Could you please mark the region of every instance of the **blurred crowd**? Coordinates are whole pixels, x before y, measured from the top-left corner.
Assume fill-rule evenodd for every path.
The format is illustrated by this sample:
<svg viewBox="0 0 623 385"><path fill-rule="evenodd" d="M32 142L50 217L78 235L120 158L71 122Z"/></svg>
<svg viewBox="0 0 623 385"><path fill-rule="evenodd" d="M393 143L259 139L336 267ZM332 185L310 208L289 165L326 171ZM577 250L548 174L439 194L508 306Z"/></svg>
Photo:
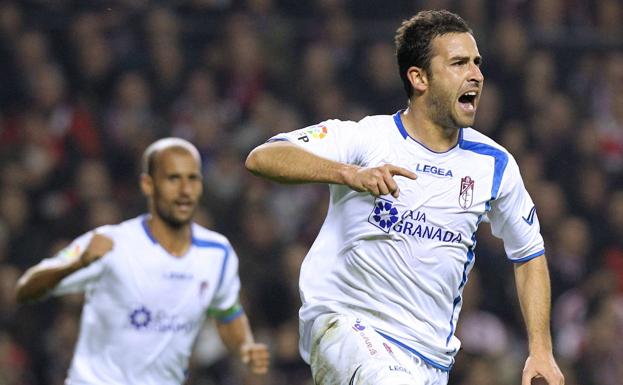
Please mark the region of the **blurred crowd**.
<svg viewBox="0 0 623 385"><path fill-rule="evenodd" d="M535 201L550 264L553 295L552 323L555 351L569 385L620 385L623 381L623 178L623 5L620 0L463 0L432 1L280 0L72 1L2 0L0 8L0 385L61 385L63 381L76 339L82 296L69 296L17 307L13 294L16 279L26 268L51 255L88 229L139 215L147 209L138 188L139 158L147 144L162 136L180 136L195 143L203 155L205 195L196 221L229 236L240 258L242 300L259 340L268 343L275 360L270 375L256 379L227 358L209 321L197 342L188 385L288 384L311 385L310 372L297 353L298 269L324 218L328 195L326 186L282 186L257 179L243 168L248 151L278 132L290 131L331 118L357 120L371 114L392 114L407 105L395 62L393 35L402 20L425 8L446 8L462 15L474 30L482 56L485 84L475 128L497 140L516 156L527 187ZM450 385L517 385L527 350L524 328L514 290L513 267L485 223L478 234L477 261L465 290L465 301L457 332L464 344L450 377Z"/></svg>

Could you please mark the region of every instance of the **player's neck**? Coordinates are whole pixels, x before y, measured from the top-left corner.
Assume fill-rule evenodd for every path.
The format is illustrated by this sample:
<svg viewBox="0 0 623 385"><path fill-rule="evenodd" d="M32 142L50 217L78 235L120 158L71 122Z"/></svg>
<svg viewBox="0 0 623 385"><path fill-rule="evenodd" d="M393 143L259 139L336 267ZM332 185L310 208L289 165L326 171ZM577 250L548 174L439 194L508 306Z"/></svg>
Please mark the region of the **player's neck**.
<svg viewBox="0 0 623 385"><path fill-rule="evenodd" d="M445 152L449 150L457 144L459 134L459 130L452 128L446 128L439 125L432 121L423 110L418 109L418 105L412 103L406 111L402 114L401 118L405 129L410 136L431 150L437 152Z"/></svg>
<svg viewBox="0 0 623 385"><path fill-rule="evenodd" d="M173 227L166 223L156 216L151 215L147 221L151 234L160 245L163 248L170 254L177 257L183 256L188 250L192 242L192 236L190 224L179 227Z"/></svg>

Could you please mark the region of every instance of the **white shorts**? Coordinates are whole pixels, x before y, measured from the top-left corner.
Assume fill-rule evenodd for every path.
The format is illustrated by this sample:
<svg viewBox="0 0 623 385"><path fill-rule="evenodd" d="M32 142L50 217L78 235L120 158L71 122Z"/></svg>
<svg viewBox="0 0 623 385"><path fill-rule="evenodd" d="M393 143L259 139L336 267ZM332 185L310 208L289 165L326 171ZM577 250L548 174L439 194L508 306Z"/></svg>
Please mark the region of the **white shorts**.
<svg viewBox="0 0 623 385"><path fill-rule="evenodd" d="M385 339L363 321L352 316L332 313L322 315L315 320L312 329L312 343L310 359L310 364L315 385L447 385L448 379L448 372L430 366L423 362L420 358Z"/></svg>

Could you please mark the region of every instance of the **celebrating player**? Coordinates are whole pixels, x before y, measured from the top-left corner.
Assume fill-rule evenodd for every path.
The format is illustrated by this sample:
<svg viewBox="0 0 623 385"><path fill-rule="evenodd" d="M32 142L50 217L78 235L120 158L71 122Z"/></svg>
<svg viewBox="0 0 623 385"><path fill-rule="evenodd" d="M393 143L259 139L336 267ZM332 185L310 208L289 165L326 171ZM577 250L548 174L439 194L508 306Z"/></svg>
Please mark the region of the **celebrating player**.
<svg viewBox="0 0 623 385"><path fill-rule="evenodd" d="M183 383L193 343L207 314L217 319L217 329L224 344L256 373L266 373L269 357L266 346L255 342L246 316L238 301L240 286L237 255L225 237L191 222L203 189L200 155L192 143L176 138L165 138L152 143L144 152L140 186L148 201L150 213L115 225L104 226L81 236L54 257L44 260L27 271L18 281L17 294L19 301L38 299L50 293L54 295L85 291L86 297L81 319L80 333L67 380L70 384L145 384L162 385Z"/></svg>
<svg viewBox="0 0 623 385"><path fill-rule="evenodd" d="M480 68L481 58L473 34L463 19L447 11L422 11L402 24L395 37L399 70L408 98L407 108L392 115L369 116L358 122L332 120L274 137L250 153L245 166L254 173L281 183L329 183L330 201L327 217L301 268L300 350L303 357L310 364L315 384L402 385L445 384L461 343L454 334L462 302L462 293L474 261L475 233L482 220L490 220L493 234L503 239L508 259L515 264L516 285L529 337L529 353L523 373L522 385L529 385L533 378L542 377L551 385L561 385L565 381L554 359L550 334L550 286L543 241L533 202L524 187L516 160L501 146L472 128L484 80Z"/></svg>

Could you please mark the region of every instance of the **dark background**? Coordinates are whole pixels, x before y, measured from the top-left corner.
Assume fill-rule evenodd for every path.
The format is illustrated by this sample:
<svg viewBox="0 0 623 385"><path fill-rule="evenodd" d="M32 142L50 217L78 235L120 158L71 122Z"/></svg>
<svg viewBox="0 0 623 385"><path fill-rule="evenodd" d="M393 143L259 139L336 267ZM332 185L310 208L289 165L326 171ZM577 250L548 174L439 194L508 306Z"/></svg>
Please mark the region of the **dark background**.
<svg viewBox="0 0 623 385"><path fill-rule="evenodd" d="M527 187L536 203L551 269L553 296L553 327L556 355L570 385L620 385L623 381L623 135L623 4L620 0L304 1L289 0L103 1L0 1L0 385L61 385L77 338L81 296L71 296L18 307L13 299L14 282L23 271L89 229L144 213L146 204L138 189L139 157L146 145L158 137L175 135L195 142L203 155L206 193L197 221L227 235L240 255L243 301L258 339L269 344L275 360L269 377L255 378L225 356L209 322L198 342L188 384L311 384L309 370L297 354L298 267L324 219L327 196L326 186L281 186L258 179L243 169L247 152L277 132L290 131L330 118L357 120L368 114L391 114L407 106L393 51L393 35L400 22L424 8L447 8L461 14L474 30L484 62L485 87L475 127L507 147L517 159ZM526 353L526 340L515 294L511 263L507 261L501 245L484 224L479 232L476 266L466 287L465 302L457 332L464 344L450 377L450 385L518 385Z"/></svg>

